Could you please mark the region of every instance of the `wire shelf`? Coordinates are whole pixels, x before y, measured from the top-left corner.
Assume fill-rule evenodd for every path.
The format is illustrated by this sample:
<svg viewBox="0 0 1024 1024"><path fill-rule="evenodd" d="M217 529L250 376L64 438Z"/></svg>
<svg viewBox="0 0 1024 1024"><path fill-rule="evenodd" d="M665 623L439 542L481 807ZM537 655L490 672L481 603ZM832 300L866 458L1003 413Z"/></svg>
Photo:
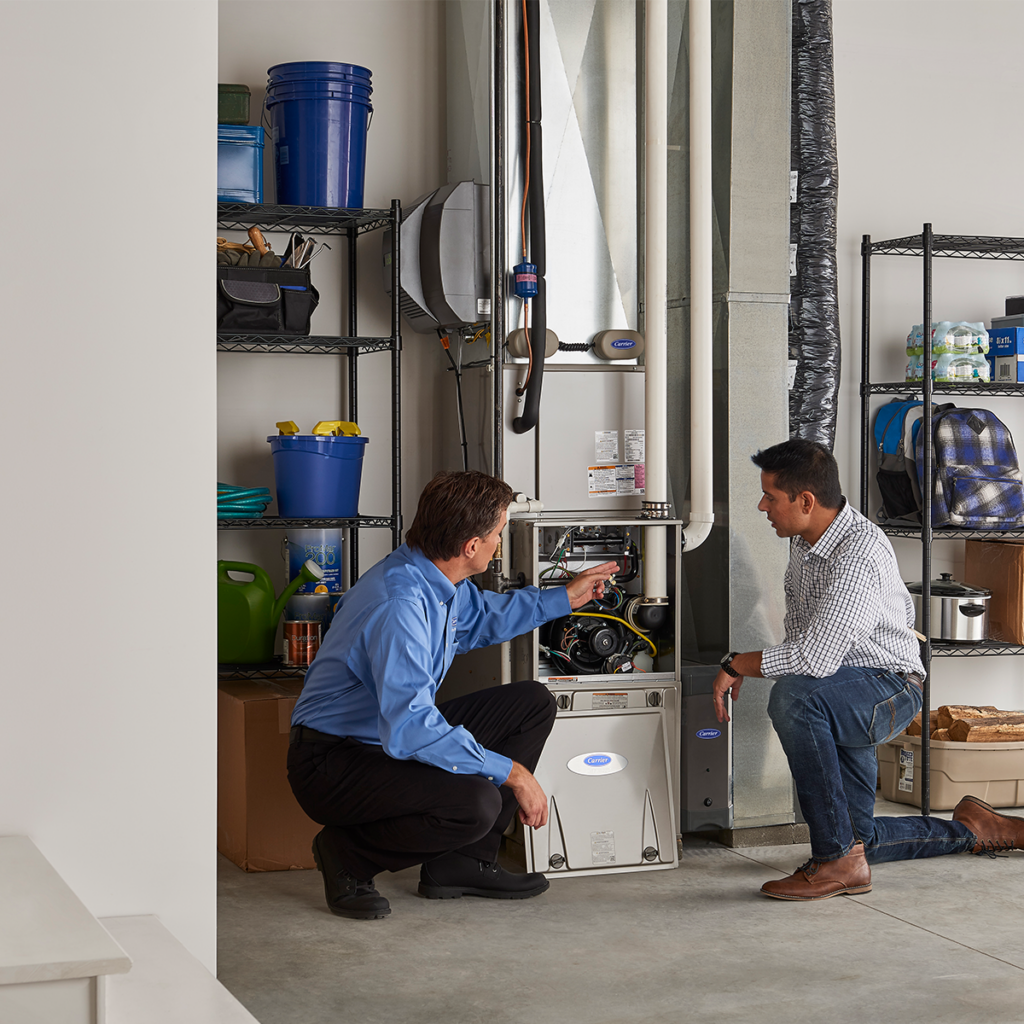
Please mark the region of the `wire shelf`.
<svg viewBox="0 0 1024 1024"><path fill-rule="evenodd" d="M959 384L944 382L933 382L932 395L966 395L991 397L996 396L1024 396L1024 384L981 383ZM919 395L924 391L921 382L885 383L876 383L866 382L861 384L861 396L873 394L898 394Z"/></svg>
<svg viewBox="0 0 1024 1024"><path fill-rule="evenodd" d="M265 516L251 519L218 519L217 525L219 530L286 529L392 528L396 527L396 521L391 517L360 516L347 518L284 518L276 516Z"/></svg>
<svg viewBox="0 0 1024 1024"><path fill-rule="evenodd" d="M281 231L340 235L361 234L386 226L391 220L390 210L364 209L352 210L302 206L231 203L217 203L217 223L219 228L245 230L254 225L265 231Z"/></svg>
<svg viewBox="0 0 1024 1024"><path fill-rule="evenodd" d="M970 236L933 234L931 252L932 257L950 257L1004 260L1024 260L1024 238L993 236ZM889 255L923 256L923 237L919 234L901 238L869 243L861 248L865 253Z"/></svg>
<svg viewBox="0 0 1024 1024"><path fill-rule="evenodd" d="M253 664L230 664L224 663L218 664L218 680L258 680L293 679L304 676L309 666L297 666L285 665L282 656L275 656L271 661Z"/></svg>
<svg viewBox="0 0 1024 1024"><path fill-rule="evenodd" d="M217 352L267 352L297 354L336 354L353 350L366 353L392 350L393 345L392 338L316 336L249 335L217 333Z"/></svg>
<svg viewBox="0 0 1024 1024"><path fill-rule="evenodd" d="M1024 654L1024 646L995 640L973 643L959 643L941 642L933 640L931 646L932 657L940 656L949 657L998 656L1014 656Z"/></svg>
<svg viewBox="0 0 1024 1024"><path fill-rule="evenodd" d="M1024 528L1008 530L992 530L960 529L939 527L932 530L932 540L971 540L982 541L1024 538ZM879 524L881 529L890 537L904 537L921 539L922 532L920 527L912 526L899 526L887 524Z"/></svg>

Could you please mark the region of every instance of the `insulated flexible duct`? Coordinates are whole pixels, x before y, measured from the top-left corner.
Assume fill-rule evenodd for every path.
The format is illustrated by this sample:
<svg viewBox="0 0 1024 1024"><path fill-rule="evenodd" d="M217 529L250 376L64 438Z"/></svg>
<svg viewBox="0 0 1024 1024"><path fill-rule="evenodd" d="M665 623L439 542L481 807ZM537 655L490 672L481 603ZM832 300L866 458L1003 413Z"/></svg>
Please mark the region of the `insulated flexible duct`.
<svg viewBox="0 0 1024 1024"><path fill-rule="evenodd" d="M790 392L790 435L824 443L831 451L834 444L841 365L837 286L836 227L838 189L832 39L831 0L793 0L792 121L792 170L797 174L796 201L791 207L791 244L796 245L796 274L791 279L789 355L797 364L794 384Z"/></svg>
<svg viewBox="0 0 1024 1024"><path fill-rule="evenodd" d="M524 76L529 93L529 109L526 127L529 137L529 187L528 198L531 262L536 266L537 293L532 300L532 320L529 330L532 364L521 416L515 418L512 425L515 433L525 433L536 426L539 414L544 367L547 326L546 319L546 285L544 277L546 269L546 246L541 116L541 85L539 29L539 0L523 0L526 21L524 54L528 67L528 75Z"/></svg>

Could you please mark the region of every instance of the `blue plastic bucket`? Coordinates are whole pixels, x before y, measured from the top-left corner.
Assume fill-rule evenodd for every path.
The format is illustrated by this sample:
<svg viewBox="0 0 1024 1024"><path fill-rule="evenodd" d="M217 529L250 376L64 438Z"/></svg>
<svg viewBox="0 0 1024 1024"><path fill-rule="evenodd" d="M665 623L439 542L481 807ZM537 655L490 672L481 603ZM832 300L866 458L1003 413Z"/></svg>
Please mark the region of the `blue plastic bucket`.
<svg viewBox="0 0 1024 1024"><path fill-rule="evenodd" d="M219 124L218 129L218 153L217 202L263 203L263 160L264 134L262 126L229 125Z"/></svg>
<svg viewBox="0 0 1024 1024"><path fill-rule="evenodd" d="M274 161L278 204L345 208L363 208L366 153L366 140L372 108L370 98L372 91L370 70L356 65L333 62L293 62L269 68L266 101L274 147Z"/></svg>
<svg viewBox="0 0 1024 1024"><path fill-rule="evenodd" d="M327 436L303 435L275 436L267 437L272 452L279 514L284 518L348 518L357 516L363 454L368 438L360 436Z"/></svg>

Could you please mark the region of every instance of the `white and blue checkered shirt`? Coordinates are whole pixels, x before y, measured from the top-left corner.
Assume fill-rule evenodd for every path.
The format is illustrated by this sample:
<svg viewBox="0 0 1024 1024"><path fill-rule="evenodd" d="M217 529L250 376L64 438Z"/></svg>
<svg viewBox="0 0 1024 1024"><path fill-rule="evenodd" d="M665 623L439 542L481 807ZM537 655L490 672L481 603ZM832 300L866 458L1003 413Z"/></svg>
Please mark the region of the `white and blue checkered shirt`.
<svg viewBox="0 0 1024 1024"><path fill-rule="evenodd" d="M903 582L893 550L885 534L844 500L838 515L813 547L800 537L793 538L785 582L786 606L785 641L762 652L761 672L766 679L798 674L821 678L833 675L840 667L856 666L925 675L913 626L915 618L912 600Z"/></svg>

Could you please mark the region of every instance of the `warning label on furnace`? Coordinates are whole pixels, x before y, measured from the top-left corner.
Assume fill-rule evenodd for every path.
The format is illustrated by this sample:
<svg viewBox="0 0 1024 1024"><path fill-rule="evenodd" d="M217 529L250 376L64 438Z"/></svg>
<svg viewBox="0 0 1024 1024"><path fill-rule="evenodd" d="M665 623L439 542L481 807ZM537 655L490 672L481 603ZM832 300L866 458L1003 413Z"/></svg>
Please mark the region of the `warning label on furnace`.
<svg viewBox="0 0 1024 1024"><path fill-rule="evenodd" d="M620 709L628 707L628 693L594 693L592 696L592 707L594 710L603 709Z"/></svg>
<svg viewBox="0 0 1024 1024"><path fill-rule="evenodd" d="M898 790L904 792L913 792L914 768L914 750L900 749L899 767Z"/></svg>
<svg viewBox="0 0 1024 1024"><path fill-rule="evenodd" d="M611 496L636 495L644 495L645 468L643 464L623 465L601 465L588 467L588 493L591 498Z"/></svg>
<svg viewBox="0 0 1024 1024"><path fill-rule="evenodd" d="M624 458L627 463L641 463L645 462L645 431L642 429L627 429L625 432L625 453Z"/></svg>
<svg viewBox="0 0 1024 1024"><path fill-rule="evenodd" d="M595 431L595 460L604 463L617 463L619 459L619 435L617 430Z"/></svg>
<svg viewBox="0 0 1024 1024"><path fill-rule="evenodd" d="M590 834L591 841L592 865L614 864L616 860L615 855L614 831L597 831Z"/></svg>

